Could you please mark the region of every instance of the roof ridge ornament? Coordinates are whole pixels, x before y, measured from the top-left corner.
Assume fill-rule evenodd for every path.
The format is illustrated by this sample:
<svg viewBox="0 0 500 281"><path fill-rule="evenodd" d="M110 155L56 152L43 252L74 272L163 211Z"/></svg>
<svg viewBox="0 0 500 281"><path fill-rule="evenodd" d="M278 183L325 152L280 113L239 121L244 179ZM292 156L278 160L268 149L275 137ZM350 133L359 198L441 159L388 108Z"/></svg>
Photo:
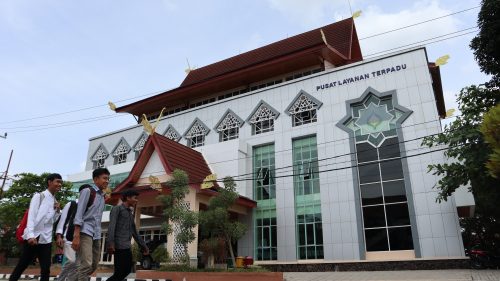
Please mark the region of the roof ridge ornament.
<svg viewBox="0 0 500 281"><path fill-rule="evenodd" d="M154 134L156 129L159 124L159 122L163 115L163 113L166 109L167 108L163 107L153 127L150 122L149 122L146 115L144 114L142 114L142 118L141 123L143 125L144 129L149 135L153 135Z"/></svg>

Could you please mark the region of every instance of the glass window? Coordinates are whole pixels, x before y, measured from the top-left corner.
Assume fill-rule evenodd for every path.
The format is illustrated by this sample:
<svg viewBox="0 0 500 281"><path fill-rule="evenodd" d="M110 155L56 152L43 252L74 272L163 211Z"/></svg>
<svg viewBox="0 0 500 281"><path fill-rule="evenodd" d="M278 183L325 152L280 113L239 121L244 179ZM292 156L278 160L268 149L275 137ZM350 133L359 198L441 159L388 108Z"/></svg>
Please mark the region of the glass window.
<svg viewBox="0 0 500 281"><path fill-rule="evenodd" d="M396 181L384 182L383 185L384 195L384 199L386 203L403 202L407 200L406 197L404 181L402 180L398 180Z"/></svg>
<svg viewBox="0 0 500 281"><path fill-rule="evenodd" d="M392 204L386 205L387 218L387 222L388 226L410 225L409 215L408 211L408 207L406 203L400 203L398 204Z"/></svg>
<svg viewBox="0 0 500 281"><path fill-rule="evenodd" d="M262 103L252 116L249 121L252 125L252 134L261 134L267 132L274 131L274 121L278 115L274 110Z"/></svg>
<svg viewBox="0 0 500 281"><path fill-rule="evenodd" d="M375 182L379 182L380 180L379 164L377 163L373 163L369 164L361 164L358 166L359 170L359 175L361 185L362 184Z"/></svg>
<svg viewBox="0 0 500 281"><path fill-rule="evenodd" d="M363 208L363 212L364 224L365 228L384 227L386 227L384 208L383 204L378 206L364 207Z"/></svg>
<svg viewBox="0 0 500 281"><path fill-rule="evenodd" d="M376 183L372 184L360 185L361 190L362 204L363 206L370 205L381 204L383 203L382 192L381 184L379 183Z"/></svg>
<svg viewBox="0 0 500 281"><path fill-rule="evenodd" d="M387 233L386 228L382 228L378 229L369 229L365 230L366 246L367 251L385 251L389 250L388 244Z"/></svg>
<svg viewBox="0 0 500 281"><path fill-rule="evenodd" d="M413 243L411 231L411 227L399 227L395 228L389 228L389 234L390 246L391 250L409 250L414 248Z"/></svg>
<svg viewBox="0 0 500 281"><path fill-rule="evenodd" d="M204 145L205 137L205 136L208 132L208 128L202 123L198 120L196 120L188 131L185 136L188 142L188 146L192 148L199 147Z"/></svg>
<svg viewBox="0 0 500 281"><path fill-rule="evenodd" d="M219 132L219 137L221 142L226 141L233 139L235 139L239 137L239 127L241 126L241 122L239 118L234 115L233 113L229 112L220 123L217 127L217 131Z"/></svg>
<svg viewBox="0 0 500 281"><path fill-rule="evenodd" d="M257 210L256 215L257 219L256 220L256 251L258 260L269 260L277 258L277 235L276 218L274 217L276 214L275 210ZM274 216L270 217L267 216Z"/></svg>
<svg viewBox="0 0 500 281"><path fill-rule="evenodd" d="M391 158L399 157L400 155L399 145L398 138L388 138L390 139L386 139L379 149L380 159L384 159Z"/></svg>
<svg viewBox="0 0 500 281"><path fill-rule="evenodd" d="M380 164L381 168L382 180L385 181L390 180L401 179L405 176L403 176L402 164L400 159L396 159L394 160L382 161Z"/></svg>
<svg viewBox="0 0 500 281"><path fill-rule="evenodd" d="M356 145L356 146L358 161L360 163L371 161L377 161L378 159L377 149L368 143L360 143Z"/></svg>

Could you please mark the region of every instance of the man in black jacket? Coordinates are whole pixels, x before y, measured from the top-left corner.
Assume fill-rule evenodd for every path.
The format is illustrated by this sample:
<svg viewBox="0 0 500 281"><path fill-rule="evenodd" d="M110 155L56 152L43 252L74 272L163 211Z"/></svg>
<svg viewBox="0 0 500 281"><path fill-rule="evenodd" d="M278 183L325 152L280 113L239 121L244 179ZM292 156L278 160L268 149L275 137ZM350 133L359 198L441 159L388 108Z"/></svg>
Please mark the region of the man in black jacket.
<svg viewBox="0 0 500 281"><path fill-rule="evenodd" d="M114 272L112 276L106 280L111 281L120 281L126 278L131 271L133 263L131 248L131 237L141 246L144 255L149 255L149 250L145 242L139 236L136 228L132 211L138 200L138 192L133 190L127 190L122 193L122 198L123 204L113 207L110 214L110 221L108 229L108 247L107 249L109 254L115 254L114 259Z"/></svg>

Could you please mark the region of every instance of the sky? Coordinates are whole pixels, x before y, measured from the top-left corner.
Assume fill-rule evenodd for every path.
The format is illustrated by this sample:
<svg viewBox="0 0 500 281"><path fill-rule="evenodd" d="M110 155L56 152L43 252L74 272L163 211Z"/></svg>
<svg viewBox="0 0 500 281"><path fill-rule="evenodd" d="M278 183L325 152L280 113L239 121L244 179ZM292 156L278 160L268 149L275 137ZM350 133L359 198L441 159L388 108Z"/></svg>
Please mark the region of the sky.
<svg viewBox="0 0 500 281"><path fill-rule="evenodd" d="M448 63L440 67L446 106L457 110L456 95L464 86L483 83L489 78L481 73L468 46L476 31L479 0L390 1L346 0L212 0L208 1L174 0L123 1L115 0L60 1L38 0L0 0L0 136L8 132L7 139L0 138L0 173L6 169L10 151L14 150L9 176L24 172L58 172L64 177L84 171L89 138L136 124L135 119L129 114L117 114L109 110L106 102L113 101L118 107L179 86L185 76L188 60L191 67L201 67L262 46L350 17L351 12L362 10L362 15L354 20L364 57L369 58L380 52L432 38L436 39L419 43L426 46L429 61L434 61L445 54L450 56ZM442 16L446 17L374 37L370 36ZM452 36L458 37L434 43L427 43ZM451 16L447 15L471 8L475 8Z"/></svg>

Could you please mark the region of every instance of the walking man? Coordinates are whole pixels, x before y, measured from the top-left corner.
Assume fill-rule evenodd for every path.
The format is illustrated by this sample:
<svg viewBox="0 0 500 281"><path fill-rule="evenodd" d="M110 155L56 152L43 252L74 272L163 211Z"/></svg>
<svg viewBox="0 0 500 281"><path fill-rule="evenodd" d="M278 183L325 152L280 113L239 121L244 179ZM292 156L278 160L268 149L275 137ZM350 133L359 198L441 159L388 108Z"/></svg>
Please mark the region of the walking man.
<svg viewBox="0 0 500 281"><path fill-rule="evenodd" d="M74 220L74 236L72 242L72 247L77 253L77 281L87 281L89 276L97 269L100 257L101 235L101 227L102 215L105 205L105 199L103 190L107 188L110 176L110 172L105 168L97 168L92 174L94 183L88 188L83 189L80 193L77 210Z"/></svg>
<svg viewBox="0 0 500 281"><path fill-rule="evenodd" d="M30 265L36 256L40 262L41 276L41 281L48 281L50 274L52 237L53 225L60 215L60 207L54 196L62 188L62 179L61 175L55 173L48 175L46 180L47 184L47 188L44 192L37 193L32 197L28 213L27 225L22 236L24 240L22 248L22 253L16 266L8 281L17 281L26 268Z"/></svg>
<svg viewBox="0 0 500 281"><path fill-rule="evenodd" d="M133 265L133 261L131 247L131 241L132 237L141 247L144 255L149 255L149 250L145 242L138 234L134 220L134 215L132 211L137 203L139 193L134 190L127 190L122 193L122 200L123 204L113 207L110 214L110 221L108 229L108 247L107 249L109 254L115 254L114 259L114 273L107 281L123 281L131 271Z"/></svg>
<svg viewBox="0 0 500 281"><path fill-rule="evenodd" d="M56 240L57 246L64 249L64 253L63 264L62 270L57 279L61 281L72 280L76 280L77 275L76 252L71 248L72 241L68 240L73 238L68 235L68 231L73 233L74 229L71 226L75 217L78 199L77 200L71 201L66 204L62 211L61 216L56 228ZM90 184L83 184L79 189L79 191L86 188L91 188Z"/></svg>

